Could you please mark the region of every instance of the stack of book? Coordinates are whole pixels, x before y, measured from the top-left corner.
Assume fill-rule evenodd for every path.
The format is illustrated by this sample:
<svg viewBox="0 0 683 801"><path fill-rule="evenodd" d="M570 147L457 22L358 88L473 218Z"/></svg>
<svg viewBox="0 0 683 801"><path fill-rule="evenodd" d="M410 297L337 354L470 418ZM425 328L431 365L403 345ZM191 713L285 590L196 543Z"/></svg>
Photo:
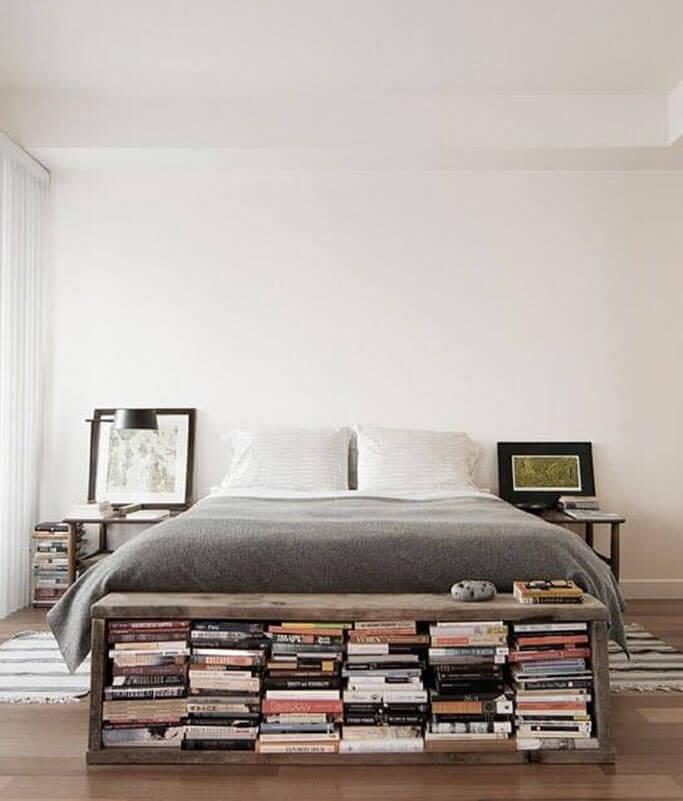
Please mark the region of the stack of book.
<svg viewBox="0 0 683 801"><path fill-rule="evenodd" d="M418 633L416 621L368 621L355 623L348 635L347 654L342 671L346 685L344 689L344 724L340 752L350 753L423 751L424 746L424 726L428 709L428 699L423 680L423 673L426 666L426 653L429 641L428 635Z"/></svg>
<svg viewBox="0 0 683 801"><path fill-rule="evenodd" d="M431 645L429 649L431 718L425 738L427 751L448 751L471 750L475 747L490 748L492 741L501 741L501 748L511 744L513 709L512 693L505 683L504 668L508 654L508 626L501 621L435 623L430 628Z"/></svg>
<svg viewBox="0 0 683 801"><path fill-rule="evenodd" d="M187 706L186 695L186 675L188 654L189 620L140 620L109 622L107 634L111 664L111 685L105 687L103 709L103 746L110 747L181 747Z"/></svg>
<svg viewBox="0 0 683 801"><path fill-rule="evenodd" d="M196 621L192 623L189 680L188 716L184 748L188 750L254 750L259 731L263 671L269 647L269 640L264 631L264 624L256 622L214 621Z"/></svg>
<svg viewBox="0 0 683 801"><path fill-rule="evenodd" d="M33 561L32 565L33 585L33 605L38 606L51 606L59 600L69 586L70 580L69 566L70 528L68 524L56 522L44 522L36 525L33 534ZM75 560L81 555L82 545L82 532L77 530L74 545L76 549Z"/></svg>
<svg viewBox="0 0 683 801"><path fill-rule="evenodd" d="M342 708L340 692L340 672L344 649L344 631L351 624L331 622L284 622L267 627L271 641L271 652L266 669L262 724L257 748L262 753L334 753L338 751Z"/></svg>
<svg viewBox="0 0 683 801"><path fill-rule="evenodd" d="M599 510L599 499L595 496L583 496L576 495L572 496L559 496L557 503L558 507L563 511L572 510L579 510L590 511Z"/></svg>
<svg viewBox="0 0 683 801"><path fill-rule="evenodd" d="M583 591L572 580L547 580L517 581L513 583L513 596L520 602L526 604L561 604L581 603L583 599Z"/></svg>
<svg viewBox="0 0 683 801"><path fill-rule="evenodd" d="M596 741L591 739L592 725L590 710L592 699L593 677L589 668L590 646L586 622L513 624L513 645L510 655L515 692L517 739L517 747L521 749L562 749L595 747Z"/></svg>

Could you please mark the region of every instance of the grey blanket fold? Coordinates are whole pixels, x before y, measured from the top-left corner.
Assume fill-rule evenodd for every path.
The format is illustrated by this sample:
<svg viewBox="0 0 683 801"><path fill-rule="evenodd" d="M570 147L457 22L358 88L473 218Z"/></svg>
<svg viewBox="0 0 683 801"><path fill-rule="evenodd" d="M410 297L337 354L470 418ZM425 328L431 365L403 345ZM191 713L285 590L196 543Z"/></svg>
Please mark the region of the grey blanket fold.
<svg viewBox="0 0 683 801"><path fill-rule="evenodd" d="M90 606L112 591L171 592L351 592L418 593L447 592L455 581L465 578L485 578L494 582L499 591L510 591L514 580L541 578L570 578L608 606L611 637L625 647L622 615L623 599L609 568L573 533L522 512L492 496L413 501L362 497L334 499L269 499L210 497L180 516L158 524L124 545L81 577L47 616L69 668L74 671L90 650Z"/></svg>

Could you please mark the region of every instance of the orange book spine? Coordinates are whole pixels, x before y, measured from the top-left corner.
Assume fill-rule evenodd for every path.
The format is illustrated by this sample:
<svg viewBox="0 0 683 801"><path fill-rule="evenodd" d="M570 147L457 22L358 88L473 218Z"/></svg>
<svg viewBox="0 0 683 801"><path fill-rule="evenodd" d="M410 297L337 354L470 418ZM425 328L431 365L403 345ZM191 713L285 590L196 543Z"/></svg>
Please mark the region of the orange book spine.
<svg viewBox="0 0 683 801"><path fill-rule="evenodd" d="M558 644L560 646L573 644L576 645L588 642L588 637L585 633L580 635L553 635L532 637L534 636L517 637L517 643L521 646L544 645Z"/></svg>

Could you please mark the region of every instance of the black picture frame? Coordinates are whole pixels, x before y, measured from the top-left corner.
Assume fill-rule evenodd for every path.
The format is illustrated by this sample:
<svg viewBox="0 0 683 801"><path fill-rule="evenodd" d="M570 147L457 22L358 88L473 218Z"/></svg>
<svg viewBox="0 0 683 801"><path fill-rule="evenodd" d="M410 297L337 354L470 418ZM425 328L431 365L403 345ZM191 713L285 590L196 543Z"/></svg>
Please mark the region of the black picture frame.
<svg viewBox="0 0 683 801"><path fill-rule="evenodd" d="M559 497L563 495L595 495L595 485L591 442L498 442L498 453L499 493L501 498L521 508L532 509L547 509L556 506ZM573 488L533 489L521 489L515 485L513 458L517 456L576 456L579 464L580 489Z"/></svg>
<svg viewBox="0 0 683 801"><path fill-rule="evenodd" d="M173 503L164 502L160 503L148 502L143 502L142 507L153 509L158 508L169 509L173 511L183 511L191 506L193 497L194 457L196 421L196 408L156 408L157 417L167 415L186 416L188 421L188 434L185 479L185 497L183 502ZM117 409L109 408L94 409L91 422L88 491L88 502L96 501L96 494L101 424L105 423L109 424Z"/></svg>

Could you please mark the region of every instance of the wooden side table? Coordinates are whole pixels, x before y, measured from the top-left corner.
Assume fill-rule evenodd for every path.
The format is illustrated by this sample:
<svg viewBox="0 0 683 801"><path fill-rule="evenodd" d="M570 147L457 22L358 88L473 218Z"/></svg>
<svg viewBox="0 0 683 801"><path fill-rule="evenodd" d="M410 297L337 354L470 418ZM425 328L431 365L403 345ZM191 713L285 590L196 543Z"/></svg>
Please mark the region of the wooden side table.
<svg viewBox="0 0 683 801"><path fill-rule="evenodd" d="M181 513L184 509L173 509L169 516L155 520L145 520L132 518L112 516L104 518L64 518L63 522L70 524L71 530L75 532L83 525L96 525L99 529L99 537L98 548L74 563L73 568L74 573L83 571L112 553L108 544L108 533L107 526L112 525L134 525L151 527Z"/></svg>
<svg viewBox="0 0 683 801"><path fill-rule="evenodd" d="M558 509L551 509L542 512L540 516L548 522L566 527L570 525L583 525L585 541L601 559L609 565L618 582L620 574L620 525L626 522L623 516L607 519L599 517L577 520ZM610 525L610 555L601 554L594 546L594 525Z"/></svg>

